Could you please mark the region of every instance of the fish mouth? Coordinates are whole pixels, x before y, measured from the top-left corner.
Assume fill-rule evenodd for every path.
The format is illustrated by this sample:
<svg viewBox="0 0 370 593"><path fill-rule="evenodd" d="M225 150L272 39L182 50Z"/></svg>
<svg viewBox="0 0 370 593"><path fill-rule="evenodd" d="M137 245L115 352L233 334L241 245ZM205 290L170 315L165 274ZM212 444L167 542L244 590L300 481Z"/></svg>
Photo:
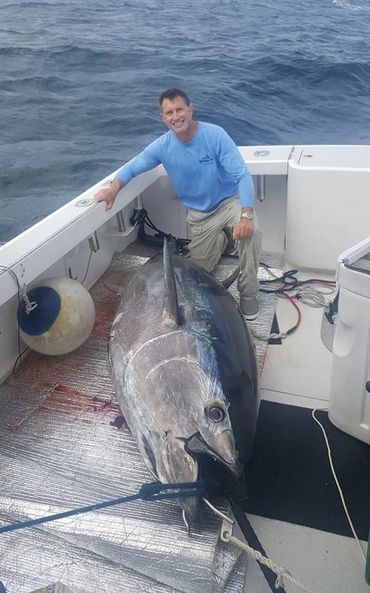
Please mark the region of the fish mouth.
<svg viewBox="0 0 370 593"><path fill-rule="evenodd" d="M163 482L177 483L182 482L195 482L198 478L199 469L197 459L186 450L184 439L176 437L172 432L168 432L165 438L162 442L162 446L156 455L156 472L159 479ZM189 496L189 497L177 499L177 503L183 509L183 519L186 527L189 531L189 525L195 521L197 515L199 504L199 496Z"/></svg>
<svg viewBox="0 0 370 593"><path fill-rule="evenodd" d="M225 430L213 439L213 443L217 450L209 445L203 438L199 432L195 433L189 438L176 437L172 432L168 432L162 444L160 455L156 456L157 464L156 468L159 479L163 482L194 482L204 475L207 483L211 486L215 474L223 485L222 490L227 492L227 483L238 483L242 470L238 461L234 438L230 430ZM186 528L189 529L189 525L195 521L199 508L199 497L191 496L177 501L183 512L183 518Z"/></svg>
<svg viewBox="0 0 370 593"><path fill-rule="evenodd" d="M207 492L207 496L214 497L222 496L235 501L241 504L246 501L247 489L247 484L244 473L244 469L238 458L238 454L235 448L234 439L230 431L223 431L217 440L218 451L214 450L203 438L200 433L196 433L186 441L185 446L187 453L193 456L198 464L198 479L203 478L205 481ZM224 447L220 448L223 443ZM222 455L219 451L223 451Z"/></svg>
<svg viewBox="0 0 370 593"><path fill-rule="evenodd" d="M240 477L242 472L242 468L238 460L233 437L231 431L227 430L219 434L216 442L218 451L216 450L206 442L199 432L195 433L185 441L185 449L191 456L207 456L218 462L236 478Z"/></svg>

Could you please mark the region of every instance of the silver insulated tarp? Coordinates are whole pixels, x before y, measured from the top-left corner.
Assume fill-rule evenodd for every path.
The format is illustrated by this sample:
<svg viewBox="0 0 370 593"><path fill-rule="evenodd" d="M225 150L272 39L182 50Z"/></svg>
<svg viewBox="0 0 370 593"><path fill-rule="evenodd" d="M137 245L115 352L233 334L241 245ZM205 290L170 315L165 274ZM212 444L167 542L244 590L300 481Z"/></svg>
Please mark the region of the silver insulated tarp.
<svg viewBox="0 0 370 593"><path fill-rule="evenodd" d="M89 340L71 355L48 357L33 353L25 360L20 371L0 387L0 526L31 518L36 518L137 493L142 485L153 481L121 416L121 411L115 402L106 359L107 340L112 320L125 284L132 273L145 259L120 255L91 292L96 305L97 322ZM26 593L52 583L61 582L73 593L243 593L247 562L237 549L220 540L221 519L205 506L189 534L184 527L180 508L174 501L137 501L5 534L0 534L0 579L8 593ZM263 316L258 319L258 331L268 333L274 312L276 299L271 295L264 295ZM262 342L256 346L261 367L267 346ZM235 265L221 267L221 275L227 276ZM223 510L229 511L223 501L212 501Z"/></svg>

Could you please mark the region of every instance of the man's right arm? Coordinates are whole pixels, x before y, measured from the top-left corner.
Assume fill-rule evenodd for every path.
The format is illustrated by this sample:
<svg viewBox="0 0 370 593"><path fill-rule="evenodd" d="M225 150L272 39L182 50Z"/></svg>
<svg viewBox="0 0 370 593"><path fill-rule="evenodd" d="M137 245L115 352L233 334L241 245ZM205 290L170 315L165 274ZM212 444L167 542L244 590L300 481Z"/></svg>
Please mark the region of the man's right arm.
<svg viewBox="0 0 370 593"><path fill-rule="evenodd" d="M124 185L123 181L116 178L110 183L110 186L102 189L97 192L94 197L94 202L106 202L105 210L110 210L113 205L117 195L120 190Z"/></svg>
<svg viewBox="0 0 370 593"><path fill-rule="evenodd" d="M160 144L161 138L159 138L147 146L147 147L133 159L126 164L118 173L111 183L110 186L102 189L93 197L96 202L106 202L105 210L111 210L117 195L121 188L129 182L134 177L157 166L157 165L161 163L160 154Z"/></svg>

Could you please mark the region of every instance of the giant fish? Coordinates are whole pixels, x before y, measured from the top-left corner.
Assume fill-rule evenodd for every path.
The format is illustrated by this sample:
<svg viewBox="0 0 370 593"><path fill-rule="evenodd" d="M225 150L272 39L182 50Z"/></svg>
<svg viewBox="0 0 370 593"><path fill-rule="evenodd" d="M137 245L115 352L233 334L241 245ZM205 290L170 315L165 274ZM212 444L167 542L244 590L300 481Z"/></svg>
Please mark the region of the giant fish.
<svg viewBox="0 0 370 593"><path fill-rule="evenodd" d="M118 402L146 465L160 482L190 482L202 477L210 459L213 477L223 468L225 475L238 479L251 453L256 427L259 405L259 378L254 345L247 326L234 299L225 287L210 274L195 265L188 259L172 254L165 240L163 252L145 263L133 277L128 285L113 323L109 344L109 354L112 378ZM194 520L199 502L194 496L179 501L186 524Z"/></svg>

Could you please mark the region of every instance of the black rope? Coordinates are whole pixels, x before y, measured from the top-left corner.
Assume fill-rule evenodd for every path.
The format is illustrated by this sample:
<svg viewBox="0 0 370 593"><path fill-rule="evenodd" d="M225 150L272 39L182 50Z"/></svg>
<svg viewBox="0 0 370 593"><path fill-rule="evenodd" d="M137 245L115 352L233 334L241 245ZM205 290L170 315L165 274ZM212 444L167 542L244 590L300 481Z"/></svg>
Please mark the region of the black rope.
<svg viewBox="0 0 370 593"><path fill-rule="evenodd" d="M300 280L295 276L298 272L298 270L294 269L284 272L281 276L275 278L260 280L260 291L267 293L273 292L276 293L285 293L294 291L298 288L307 284L318 283L332 285L336 282L332 280L325 280L316 278L312 278L305 280ZM274 287L269 288L268 285L273 285L277 283L281 285L276 288ZM261 262L261 265L267 270L271 267Z"/></svg>
<svg viewBox="0 0 370 593"><path fill-rule="evenodd" d="M176 251L179 255L183 255L187 252L186 246L190 243L190 239L177 238L172 235L161 230L155 225L149 217L146 209L143 208L139 210L135 209L133 215L130 220L130 223L134 226L138 226L138 239L142 241L158 244L162 247L163 238L167 238L167 240L175 243ZM149 227L151 230L155 231L156 235L148 235L145 231L145 225Z"/></svg>
<svg viewBox="0 0 370 593"><path fill-rule="evenodd" d="M85 274L83 278L80 282L83 286L84 281L85 281L88 274L92 257L93 251L90 247L90 252L87 264L87 266Z"/></svg>
<svg viewBox="0 0 370 593"><path fill-rule="evenodd" d="M50 522L72 516L94 511L105 508L138 500L151 501L170 499L185 498L191 496L200 496L204 494L205 488L204 481L200 480L195 482L171 483L164 484L157 482L142 485L138 493L130 496L122 497L99 503L48 516L42 517L38 519L28 520L5 526L0 528L0 534L14 531Z"/></svg>
<svg viewBox="0 0 370 593"><path fill-rule="evenodd" d="M235 281L238 277L240 272L240 268L238 265L234 270L230 275L230 276L223 281L222 284L224 287L224 288L228 289Z"/></svg>
<svg viewBox="0 0 370 593"><path fill-rule="evenodd" d="M253 528L243 510L232 500L230 500L231 507L235 518L248 544L254 549L260 552L263 556L267 557L267 555ZM286 589L280 586L277 589L275 586L277 575L268 567L262 564L258 563L261 570L271 590L275 593L286 593Z"/></svg>

